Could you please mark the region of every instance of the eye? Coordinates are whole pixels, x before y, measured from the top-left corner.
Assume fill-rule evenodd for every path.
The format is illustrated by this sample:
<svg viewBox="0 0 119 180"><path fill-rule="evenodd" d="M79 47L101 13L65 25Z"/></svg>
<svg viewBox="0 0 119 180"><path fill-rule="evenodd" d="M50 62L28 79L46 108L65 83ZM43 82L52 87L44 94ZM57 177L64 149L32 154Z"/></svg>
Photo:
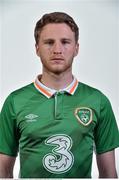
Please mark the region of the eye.
<svg viewBox="0 0 119 180"><path fill-rule="evenodd" d="M44 42L45 44L52 45L54 44L54 41L52 40L48 40Z"/></svg>
<svg viewBox="0 0 119 180"><path fill-rule="evenodd" d="M66 45L64 44L70 44L70 41L66 40L62 40L62 44Z"/></svg>

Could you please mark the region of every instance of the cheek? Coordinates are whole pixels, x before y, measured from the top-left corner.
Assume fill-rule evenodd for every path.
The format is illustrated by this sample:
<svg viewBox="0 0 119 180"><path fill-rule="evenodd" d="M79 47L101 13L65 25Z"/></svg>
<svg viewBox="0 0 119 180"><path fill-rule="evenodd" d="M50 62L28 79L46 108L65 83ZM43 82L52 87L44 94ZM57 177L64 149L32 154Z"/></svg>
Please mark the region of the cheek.
<svg viewBox="0 0 119 180"><path fill-rule="evenodd" d="M75 50L71 48L72 49L68 49L64 51L65 55L68 57L74 57L75 55Z"/></svg>
<svg viewBox="0 0 119 180"><path fill-rule="evenodd" d="M40 49L38 53L39 55L39 57L43 58L48 57L50 53L48 49Z"/></svg>

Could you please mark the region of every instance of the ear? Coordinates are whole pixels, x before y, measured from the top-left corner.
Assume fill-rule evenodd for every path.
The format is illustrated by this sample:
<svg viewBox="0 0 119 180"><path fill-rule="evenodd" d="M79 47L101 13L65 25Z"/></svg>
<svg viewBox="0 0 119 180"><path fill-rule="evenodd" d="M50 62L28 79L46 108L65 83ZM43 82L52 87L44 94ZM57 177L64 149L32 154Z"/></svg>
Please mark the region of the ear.
<svg viewBox="0 0 119 180"><path fill-rule="evenodd" d="M77 56L77 55L79 51L79 43L77 41L74 54L74 57Z"/></svg>
<svg viewBox="0 0 119 180"><path fill-rule="evenodd" d="M36 53L39 57L39 48L38 44L35 44Z"/></svg>

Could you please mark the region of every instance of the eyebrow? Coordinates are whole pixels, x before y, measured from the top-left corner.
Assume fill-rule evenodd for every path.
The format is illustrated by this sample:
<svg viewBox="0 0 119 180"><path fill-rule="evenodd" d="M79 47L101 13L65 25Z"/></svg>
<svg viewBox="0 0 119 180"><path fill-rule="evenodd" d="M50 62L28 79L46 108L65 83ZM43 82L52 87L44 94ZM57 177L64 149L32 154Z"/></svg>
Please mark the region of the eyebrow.
<svg viewBox="0 0 119 180"><path fill-rule="evenodd" d="M47 39L43 39L43 42L54 41L54 39L49 38Z"/></svg>
<svg viewBox="0 0 119 180"><path fill-rule="evenodd" d="M63 38L60 40L70 41L71 43L72 40L68 38Z"/></svg>
<svg viewBox="0 0 119 180"><path fill-rule="evenodd" d="M43 39L44 42L53 41L55 41L55 39L49 38L47 39ZM71 41L69 42L73 41L69 38L62 38L59 40L63 41L61 40L66 41Z"/></svg>

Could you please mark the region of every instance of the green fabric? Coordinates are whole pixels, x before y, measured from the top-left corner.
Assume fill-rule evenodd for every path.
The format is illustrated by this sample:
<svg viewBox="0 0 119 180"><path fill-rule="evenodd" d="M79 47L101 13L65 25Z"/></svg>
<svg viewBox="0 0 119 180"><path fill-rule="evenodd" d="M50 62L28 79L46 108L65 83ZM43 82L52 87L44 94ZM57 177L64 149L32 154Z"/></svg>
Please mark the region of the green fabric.
<svg viewBox="0 0 119 180"><path fill-rule="evenodd" d="M0 117L0 152L12 156L17 156L18 150L20 154L20 177L23 178L91 178L91 169L93 149L95 144L97 153L103 153L111 150L119 146L119 133L113 112L109 100L99 91L80 82L73 96L67 93L58 93L50 98L49 99L35 89L33 83L10 94L6 100L2 109Z"/></svg>

